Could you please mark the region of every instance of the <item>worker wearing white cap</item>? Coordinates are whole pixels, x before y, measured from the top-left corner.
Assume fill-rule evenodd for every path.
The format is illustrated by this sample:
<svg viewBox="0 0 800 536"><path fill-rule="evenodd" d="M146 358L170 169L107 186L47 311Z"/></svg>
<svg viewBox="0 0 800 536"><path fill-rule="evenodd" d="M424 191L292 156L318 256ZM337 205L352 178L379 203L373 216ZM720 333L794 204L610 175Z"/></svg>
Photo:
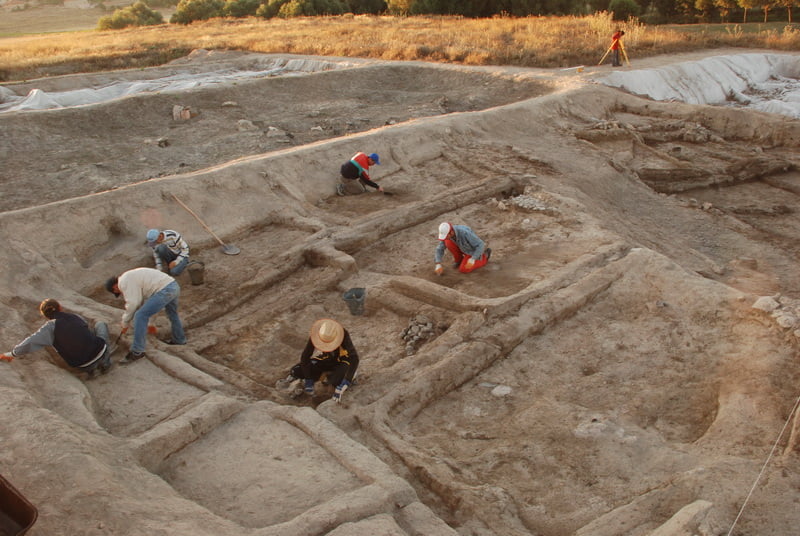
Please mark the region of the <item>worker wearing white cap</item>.
<svg viewBox="0 0 800 536"><path fill-rule="evenodd" d="M189 247L180 234L172 230L149 229L146 235L147 245L153 248L153 252L156 268L160 271L166 271L173 276L178 276L183 272L189 261ZM166 264L167 269L163 270Z"/></svg>
<svg viewBox="0 0 800 536"><path fill-rule="evenodd" d="M444 222L439 225L438 232L438 238L439 242L436 248L434 258L436 275L442 275L444 271L442 264L445 249L449 250L454 258L454 267L462 273L469 273L485 265L491 256L491 249L486 247L485 242L478 237L470 227L463 225L453 225L448 222Z"/></svg>

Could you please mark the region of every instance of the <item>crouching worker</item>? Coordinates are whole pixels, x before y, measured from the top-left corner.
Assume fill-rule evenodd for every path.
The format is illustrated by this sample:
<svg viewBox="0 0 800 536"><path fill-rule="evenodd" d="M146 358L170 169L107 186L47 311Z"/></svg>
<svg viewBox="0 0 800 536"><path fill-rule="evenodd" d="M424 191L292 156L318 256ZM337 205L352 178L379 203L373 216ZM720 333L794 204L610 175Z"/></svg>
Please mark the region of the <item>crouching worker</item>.
<svg viewBox="0 0 800 536"><path fill-rule="evenodd" d="M314 395L314 383L319 380L324 372L329 372L322 384L336 386L332 399L339 404L343 394L352 383L357 371L359 363L358 355L348 332L337 321L330 319L319 319L312 326L307 344L301 355L300 362L292 368L289 379L303 379L305 394ZM316 351L322 352L318 355L313 355Z"/></svg>
<svg viewBox="0 0 800 536"><path fill-rule="evenodd" d="M369 168L373 165L380 165L379 155L375 153L368 155L362 152L358 152L347 162L342 165L340 169L341 178L340 182L337 186L337 194L341 196L362 194L366 192L366 187L369 186L380 192L384 191L382 187L372 180L369 175Z"/></svg>
<svg viewBox="0 0 800 536"><path fill-rule="evenodd" d="M153 248L153 253L156 269L160 271L164 271L173 276L179 276L185 269L189 262L189 246L178 232L170 230L149 229L146 235L147 245Z"/></svg>
<svg viewBox="0 0 800 536"><path fill-rule="evenodd" d="M39 305L39 311L48 321L36 332L21 342L9 352L0 355L0 360L10 362L16 357L27 354L48 346L53 347L62 359L75 370L88 373L92 378L98 371L104 375L111 367L108 326L103 322L96 322L93 331L84 319L77 314L64 312L59 302L54 299L46 299Z"/></svg>
<svg viewBox="0 0 800 536"><path fill-rule="evenodd" d="M454 259L453 267L457 269L462 273L469 273L483 266L488 262L491 255L491 248L487 248L485 242L478 237L470 227L462 225L453 225L447 222L442 222L438 229L438 242L434 257L436 275L442 275L444 271L442 264L445 250L450 251Z"/></svg>

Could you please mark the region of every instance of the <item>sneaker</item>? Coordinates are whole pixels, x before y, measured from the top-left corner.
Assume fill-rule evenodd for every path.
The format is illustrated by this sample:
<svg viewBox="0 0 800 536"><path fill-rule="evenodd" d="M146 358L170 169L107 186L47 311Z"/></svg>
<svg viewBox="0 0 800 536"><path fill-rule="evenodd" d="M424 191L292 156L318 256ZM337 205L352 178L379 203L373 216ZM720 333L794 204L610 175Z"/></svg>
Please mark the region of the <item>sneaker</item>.
<svg viewBox="0 0 800 536"><path fill-rule="evenodd" d="M146 352L136 353L138 352L129 351L125 356L120 362L122 364L126 364L140 359L146 356Z"/></svg>
<svg viewBox="0 0 800 536"><path fill-rule="evenodd" d="M297 380L297 378L296 378L290 374L287 377L277 380L276 384L276 388L286 388L290 386L293 382Z"/></svg>
<svg viewBox="0 0 800 536"><path fill-rule="evenodd" d="M489 259L490 259L492 251L491 248L488 248L486 249L487 263Z"/></svg>
<svg viewBox="0 0 800 536"><path fill-rule="evenodd" d="M167 341L166 340L166 344L171 345L184 345L187 343L185 342L177 342L171 339Z"/></svg>

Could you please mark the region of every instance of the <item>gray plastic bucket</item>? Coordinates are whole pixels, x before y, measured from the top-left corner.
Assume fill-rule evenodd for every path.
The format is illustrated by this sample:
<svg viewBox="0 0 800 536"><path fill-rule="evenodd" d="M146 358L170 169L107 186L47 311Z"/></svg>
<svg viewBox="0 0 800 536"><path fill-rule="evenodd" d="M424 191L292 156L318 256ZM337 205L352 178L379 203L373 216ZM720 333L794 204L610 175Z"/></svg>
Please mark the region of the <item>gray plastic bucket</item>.
<svg viewBox="0 0 800 536"><path fill-rule="evenodd" d="M189 262L186 268L189 274L191 281L192 285L200 285L204 283L204 262L194 260Z"/></svg>
<svg viewBox="0 0 800 536"><path fill-rule="evenodd" d="M352 315L359 316L364 314L364 307L366 295L366 288L352 288L343 293L343 298L346 302Z"/></svg>

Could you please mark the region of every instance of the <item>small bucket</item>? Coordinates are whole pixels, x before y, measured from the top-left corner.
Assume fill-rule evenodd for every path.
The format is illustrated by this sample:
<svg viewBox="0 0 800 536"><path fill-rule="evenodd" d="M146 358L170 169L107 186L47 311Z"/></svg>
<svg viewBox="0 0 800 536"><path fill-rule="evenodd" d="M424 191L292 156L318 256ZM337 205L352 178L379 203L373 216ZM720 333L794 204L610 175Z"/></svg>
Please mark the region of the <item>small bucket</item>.
<svg viewBox="0 0 800 536"><path fill-rule="evenodd" d="M4 478L0 475L0 534L12 536L21 536L25 534L35 522L38 516L38 512L35 506L32 504Z"/></svg>
<svg viewBox="0 0 800 536"><path fill-rule="evenodd" d="M204 263L200 261L192 260L187 266L187 270L189 274L191 281L192 285L200 285L204 283Z"/></svg>
<svg viewBox="0 0 800 536"><path fill-rule="evenodd" d="M343 298L346 302L352 315L359 316L364 314L364 307L366 295L366 288L352 288L343 293Z"/></svg>

